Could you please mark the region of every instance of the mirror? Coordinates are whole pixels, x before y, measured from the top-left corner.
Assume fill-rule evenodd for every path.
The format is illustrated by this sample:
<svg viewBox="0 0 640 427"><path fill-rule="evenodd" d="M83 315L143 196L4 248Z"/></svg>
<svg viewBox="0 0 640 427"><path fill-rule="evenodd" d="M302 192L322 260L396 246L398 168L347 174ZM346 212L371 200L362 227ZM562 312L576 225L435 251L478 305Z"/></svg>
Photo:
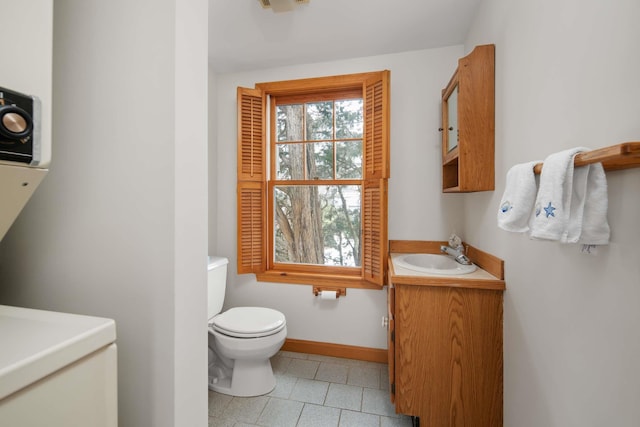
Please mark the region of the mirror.
<svg viewBox="0 0 640 427"><path fill-rule="evenodd" d="M442 93L442 127L439 129L442 131L443 151L443 158L454 149L458 146L459 138L458 115L458 108L459 88L458 73L456 70L449 83Z"/></svg>
<svg viewBox="0 0 640 427"><path fill-rule="evenodd" d="M459 137L458 118L458 85L456 84L452 92L446 100L447 118L447 122L442 124L446 127L446 141L447 153L458 146Z"/></svg>

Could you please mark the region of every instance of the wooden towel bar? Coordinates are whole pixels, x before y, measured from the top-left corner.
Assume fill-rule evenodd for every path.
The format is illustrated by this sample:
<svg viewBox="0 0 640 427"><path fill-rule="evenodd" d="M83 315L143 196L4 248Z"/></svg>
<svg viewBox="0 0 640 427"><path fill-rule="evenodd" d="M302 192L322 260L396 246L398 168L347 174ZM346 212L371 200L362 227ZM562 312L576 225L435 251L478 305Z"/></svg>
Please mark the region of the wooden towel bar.
<svg viewBox="0 0 640 427"><path fill-rule="evenodd" d="M609 171L640 167L640 142L628 142L577 154L574 160L574 165L578 167L589 164L601 162L605 170ZM534 173L541 174L543 163L539 163L534 166Z"/></svg>

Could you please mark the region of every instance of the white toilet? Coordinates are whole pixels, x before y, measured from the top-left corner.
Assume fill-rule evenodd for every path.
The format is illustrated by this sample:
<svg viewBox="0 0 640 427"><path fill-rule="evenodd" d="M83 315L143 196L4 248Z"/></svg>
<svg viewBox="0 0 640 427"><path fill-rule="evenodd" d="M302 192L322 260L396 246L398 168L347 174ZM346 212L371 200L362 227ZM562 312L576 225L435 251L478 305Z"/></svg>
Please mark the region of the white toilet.
<svg viewBox="0 0 640 427"><path fill-rule="evenodd" d="M268 393L274 388L276 383L269 358L277 353L284 343L287 333L285 316L277 310L259 307L235 307L221 313L225 295L228 258L210 256L208 266L209 379L208 383L211 390L233 396L256 396Z"/></svg>

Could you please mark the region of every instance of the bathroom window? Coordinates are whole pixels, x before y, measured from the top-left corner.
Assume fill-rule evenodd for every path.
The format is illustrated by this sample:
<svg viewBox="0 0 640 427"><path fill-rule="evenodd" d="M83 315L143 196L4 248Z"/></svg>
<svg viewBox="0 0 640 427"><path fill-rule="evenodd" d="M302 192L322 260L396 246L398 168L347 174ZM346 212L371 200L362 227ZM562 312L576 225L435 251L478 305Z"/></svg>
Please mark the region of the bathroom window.
<svg viewBox="0 0 640 427"><path fill-rule="evenodd" d="M314 284L328 284L353 287L378 287L384 284L387 250L387 181L389 173L389 71L342 76L257 84L255 89L238 88L238 273L255 273L260 281Z"/></svg>

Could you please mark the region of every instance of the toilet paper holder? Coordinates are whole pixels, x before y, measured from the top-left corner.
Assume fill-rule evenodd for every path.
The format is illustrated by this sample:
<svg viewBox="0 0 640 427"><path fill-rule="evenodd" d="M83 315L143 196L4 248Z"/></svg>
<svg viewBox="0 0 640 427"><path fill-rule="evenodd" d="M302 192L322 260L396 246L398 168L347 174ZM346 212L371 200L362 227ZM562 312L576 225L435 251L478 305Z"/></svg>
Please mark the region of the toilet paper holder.
<svg viewBox="0 0 640 427"><path fill-rule="evenodd" d="M315 296L320 296L323 291L335 291L336 293L336 299L340 297L341 296L346 296L346 288L325 287L317 286L313 286L312 291Z"/></svg>

